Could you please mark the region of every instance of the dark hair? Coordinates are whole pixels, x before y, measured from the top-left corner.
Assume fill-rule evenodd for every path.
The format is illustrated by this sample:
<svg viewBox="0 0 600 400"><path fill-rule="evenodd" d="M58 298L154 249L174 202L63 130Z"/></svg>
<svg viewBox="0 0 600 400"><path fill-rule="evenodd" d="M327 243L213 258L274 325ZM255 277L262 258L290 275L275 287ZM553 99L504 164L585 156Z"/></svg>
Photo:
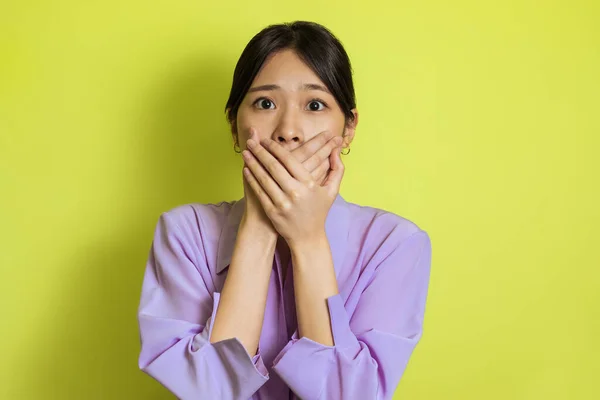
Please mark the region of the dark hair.
<svg viewBox="0 0 600 400"><path fill-rule="evenodd" d="M233 124L236 120L239 107L251 84L268 56L276 52L287 49L293 49L298 55L316 74L331 92L348 120L353 120L354 116L351 110L356 107L356 103L352 75L352 70L349 58L340 41L325 27L317 23L306 21L297 21L290 23L271 25L265 28L253 37L243 51L237 63L234 73L230 95L225 108L228 121Z"/></svg>

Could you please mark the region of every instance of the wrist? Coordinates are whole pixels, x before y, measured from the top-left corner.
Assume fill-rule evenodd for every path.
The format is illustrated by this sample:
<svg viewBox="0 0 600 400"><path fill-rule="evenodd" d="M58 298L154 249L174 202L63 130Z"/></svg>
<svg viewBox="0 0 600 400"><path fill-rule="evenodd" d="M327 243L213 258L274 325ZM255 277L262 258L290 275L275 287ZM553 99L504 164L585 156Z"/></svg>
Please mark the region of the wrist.
<svg viewBox="0 0 600 400"><path fill-rule="evenodd" d="M297 288L304 288L311 287L310 292L326 298L338 293L337 280L334 267L333 257L327 236L324 233L316 235L309 241L300 242L290 247L293 268L294 270L294 283L298 285Z"/></svg>
<svg viewBox="0 0 600 400"><path fill-rule="evenodd" d="M291 254L299 256L306 253L315 252L315 251L329 249L329 242L324 229L323 231L317 234L312 235L308 238L302 240L294 241L289 241L288 244Z"/></svg>
<svg viewBox="0 0 600 400"><path fill-rule="evenodd" d="M262 241L271 242L276 241L278 235L276 231L269 222L268 224L256 218L248 217L244 215L241 220L240 225L238 229L238 234L242 233L243 234L247 233L251 235L256 241Z"/></svg>

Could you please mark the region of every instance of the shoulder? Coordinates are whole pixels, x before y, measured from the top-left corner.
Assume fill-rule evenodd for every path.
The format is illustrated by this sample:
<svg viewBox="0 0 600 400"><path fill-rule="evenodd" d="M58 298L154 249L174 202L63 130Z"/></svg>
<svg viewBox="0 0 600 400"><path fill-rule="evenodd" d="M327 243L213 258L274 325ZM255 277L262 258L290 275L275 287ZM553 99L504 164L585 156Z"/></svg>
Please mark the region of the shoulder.
<svg viewBox="0 0 600 400"><path fill-rule="evenodd" d="M428 233L414 221L397 213L380 208L352 203L347 203L349 211L350 225L350 229L349 236L354 236L355 241L359 241L367 252L373 252L378 251L389 252L401 246L412 246L421 247L425 245L429 245L430 239Z"/></svg>
<svg viewBox="0 0 600 400"><path fill-rule="evenodd" d="M157 228L179 237L187 242L193 242L197 244L209 242L220 234L235 201L223 201L218 203L190 203L179 205L165 211L160 214Z"/></svg>

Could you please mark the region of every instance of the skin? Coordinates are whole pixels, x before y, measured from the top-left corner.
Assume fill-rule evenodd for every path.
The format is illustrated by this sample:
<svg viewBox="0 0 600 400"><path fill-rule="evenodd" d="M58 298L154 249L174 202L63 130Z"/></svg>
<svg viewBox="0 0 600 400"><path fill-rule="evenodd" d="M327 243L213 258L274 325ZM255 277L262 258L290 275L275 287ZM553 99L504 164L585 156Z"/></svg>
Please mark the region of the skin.
<svg viewBox="0 0 600 400"><path fill-rule="evenodd" d="M325 229L325 220L339 190L345 169L340 157L341 149L349 146L354 137L358 116L356 109L352 110L355 117L353 121L348 121L333 96L314 72L291 50L284 50L269 56L238 109L237 119L232 124L233 138L244 147L244 191L246 206L239 228L230 266L213 326L211 342L237 337L251 356L257 353L274 254L276 249L285 261L291 258L294 275L294 285L299 336L330 346L334 345L326 299L338 293L331 252Z"/></svg>

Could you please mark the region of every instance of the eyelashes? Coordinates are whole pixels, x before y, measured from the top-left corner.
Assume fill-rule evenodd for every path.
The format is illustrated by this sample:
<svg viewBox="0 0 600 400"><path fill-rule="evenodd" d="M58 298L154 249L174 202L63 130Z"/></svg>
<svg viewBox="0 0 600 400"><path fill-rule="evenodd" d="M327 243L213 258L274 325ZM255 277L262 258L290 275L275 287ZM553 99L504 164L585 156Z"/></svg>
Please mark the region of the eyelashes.
<svg viewBox="0 0 600 400"><path fill-rule="evenodd" d="M307 104L307 108L309 111L318 112L323 111L327 108L329 108L328 104L323 100L319 98L312 98ZM253 107L254 107L260 110L264 110L275 109L275 105L274 101L266 97L260 97L252 103ZM310 106L317 104L317 108Z"/></svg>
<svg viewBox="0 0 600 400"><path fill-rule="evenodd" d="M265 97L261 97L259 98L253 102L253 106L259 109L273 109L274 107L274 102L273 102L269 99ZM263 105L268 104L268 107ZM272 105L273 107L270 106Z"/></svg>
<svg viewBox="0 0 600 400"><path fill-rule="evenodd" d="M324 107L316 110L312 109L310 110L312 111L321 111L328 107L327 103L322 100L318 98L312 98L308 105L320 103L320 104Z"/></svg>

